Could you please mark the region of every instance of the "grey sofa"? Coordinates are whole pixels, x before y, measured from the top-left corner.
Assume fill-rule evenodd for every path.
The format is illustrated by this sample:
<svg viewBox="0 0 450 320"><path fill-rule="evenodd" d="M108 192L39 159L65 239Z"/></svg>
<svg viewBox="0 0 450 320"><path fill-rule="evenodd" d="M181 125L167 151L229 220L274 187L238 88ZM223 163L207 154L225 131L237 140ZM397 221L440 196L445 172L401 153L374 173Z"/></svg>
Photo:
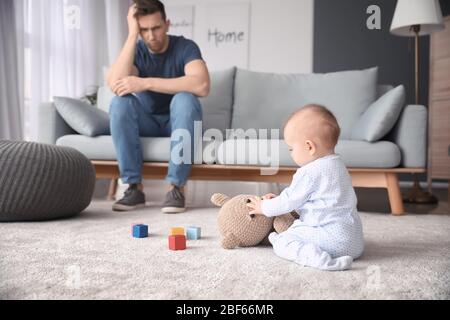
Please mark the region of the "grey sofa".
<svg viewBox="0 0 450 320"><path fill-rule="evenodd" d="M387 188L392 214L400 214L404 211L397 177L397 173L416 173L425 172L426 154L427 109L423 106L402 104L398 111L381 112L383 107L377 106L368 111L380 97L393 90L393 86L378 85L377 68L321 74L277 74L254 72L235 68L211 73L212 85L210 95L201 99L204 114L203 131L208 133L223 134L223 141L204 138L203 144L203 158L192 167L191 179L214 180L258 181L288 183L296 168L282 139L282 130L277 133L269 131L267 137L262 129L280 129L291 112L308 103L319 103L330 109L337 116L342 132L336 151L341 156L348 167L355 187L368 187ZM110 195L114 193L119 175L115 151L111 137L107 135L94 137L83 136L74 131L58 113L53 102L40 105L40 142L73 147L85 154L94 164L98 178L111 178ZM161 178L165 175L170 153L170 138L142 138L144 160L143 175L147 179ZM100 87L97 107L107 112L113 95L107 87ZM365 136L354 129L363 130L375 126L379 136L375 141L354 136ZM274 157L279 163L279 169L273 174L261 173L271 165ZM251 157L262 150L269 154L265 157ZM242 129L230 133L226 129ZM362 117L367 118L366 123L361 121Z"/></svg>

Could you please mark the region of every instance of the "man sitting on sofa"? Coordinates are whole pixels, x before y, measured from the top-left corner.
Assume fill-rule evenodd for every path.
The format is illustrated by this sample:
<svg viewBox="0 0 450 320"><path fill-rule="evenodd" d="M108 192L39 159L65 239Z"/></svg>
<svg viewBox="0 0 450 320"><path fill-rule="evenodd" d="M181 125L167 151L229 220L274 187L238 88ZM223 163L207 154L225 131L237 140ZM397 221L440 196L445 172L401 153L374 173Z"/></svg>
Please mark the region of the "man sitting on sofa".
<svg viewBox="0 0 450 320"><path fill-rule="evenodd" d="M140 137L170 137L175 130L184 129L190 133L192 147L194 143L194 121L202 121L202 111L198 97L208 96L210 84L209 74L198 47L193 41L180 37L167 35L170 23L166 18L164 5L158 0L135 0L135 4L129 9L128 16L129 35L117 60L108 72L107 81L109 86L116 95L110 106L111 132L117 154L122 182L129 186L123 197L112 206L114 211L128 211L145 205L145 197L142 184L142 153ZM166 179L170 184L170 190L167 194L162 210L166 213L176 213L185 211L184 188L191 170L191 163L175 164L171 159ZM173 141L170 148L173 149L179 142ZM191 149L191 159L194 153ZM138 42L139 34L141 38Z"/></svg>

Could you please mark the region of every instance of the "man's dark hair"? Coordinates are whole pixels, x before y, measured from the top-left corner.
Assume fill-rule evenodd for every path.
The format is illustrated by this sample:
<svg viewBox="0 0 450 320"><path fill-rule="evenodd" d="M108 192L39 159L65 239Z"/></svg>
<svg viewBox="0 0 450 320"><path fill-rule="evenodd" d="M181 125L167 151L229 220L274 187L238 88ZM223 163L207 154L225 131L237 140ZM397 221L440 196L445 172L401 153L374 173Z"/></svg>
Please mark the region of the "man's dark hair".
<svg viewBox="0 0 450 320"><path fill-rule="evenodd" d="M135 15L136 18L142 16L150 15L155 13L160 12L163 20L166 21L167 17L166 16L165 7L163 3L161 1L157 0L134 0L135 3L137 8L137 11Z"/></svg>

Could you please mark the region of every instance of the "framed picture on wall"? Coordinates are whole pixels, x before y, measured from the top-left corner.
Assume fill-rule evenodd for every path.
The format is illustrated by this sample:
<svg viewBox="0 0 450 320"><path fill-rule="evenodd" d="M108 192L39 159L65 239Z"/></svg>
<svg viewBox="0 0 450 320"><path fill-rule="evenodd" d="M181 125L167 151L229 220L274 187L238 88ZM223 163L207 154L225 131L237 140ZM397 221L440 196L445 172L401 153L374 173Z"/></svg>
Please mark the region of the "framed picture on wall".
<svg viewBox="0 0 450 320"><path fill-rule="evenodd" d="M210 70L215 70L235 66L248 69L249 65L249 47L250 13L250 2L236 3L212 3L207 5L206 10L206 27L202 32L205 56Z"/></svg>
<svg viewBox="0 0 450 320"><path fill-rule="evenodd" d="M167 16L171 23L169 34L179 36L184 36L185 38L192 39L194 38L194 30L195 8L193 5L172 5L166 6Z"/></svg>

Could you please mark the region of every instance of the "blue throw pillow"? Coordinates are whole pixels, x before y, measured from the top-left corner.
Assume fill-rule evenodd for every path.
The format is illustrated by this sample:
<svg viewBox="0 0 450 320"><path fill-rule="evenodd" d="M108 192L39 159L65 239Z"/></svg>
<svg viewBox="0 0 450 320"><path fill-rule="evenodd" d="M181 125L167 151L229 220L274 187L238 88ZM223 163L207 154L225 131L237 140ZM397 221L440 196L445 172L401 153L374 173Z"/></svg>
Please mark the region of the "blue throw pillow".
<svg viewBox="0 0 450 320"><path fill-rule="evenodd" d="M91 137L103 135L110 135L110 129L109 114L85 102L75 99L63 97L54 97L54 102L58 112L68 125L74 130L80 134Z"/></svg>
<svg viewBox="0 0 450 320"><path fill-rule="evenodd" d="M361 116L352 129L351 140L364 140L370 142L374 142L379 140L389 133L396 123L405 103L405 89L403 85L400 85L386 93L373 103Z"/></svg>

